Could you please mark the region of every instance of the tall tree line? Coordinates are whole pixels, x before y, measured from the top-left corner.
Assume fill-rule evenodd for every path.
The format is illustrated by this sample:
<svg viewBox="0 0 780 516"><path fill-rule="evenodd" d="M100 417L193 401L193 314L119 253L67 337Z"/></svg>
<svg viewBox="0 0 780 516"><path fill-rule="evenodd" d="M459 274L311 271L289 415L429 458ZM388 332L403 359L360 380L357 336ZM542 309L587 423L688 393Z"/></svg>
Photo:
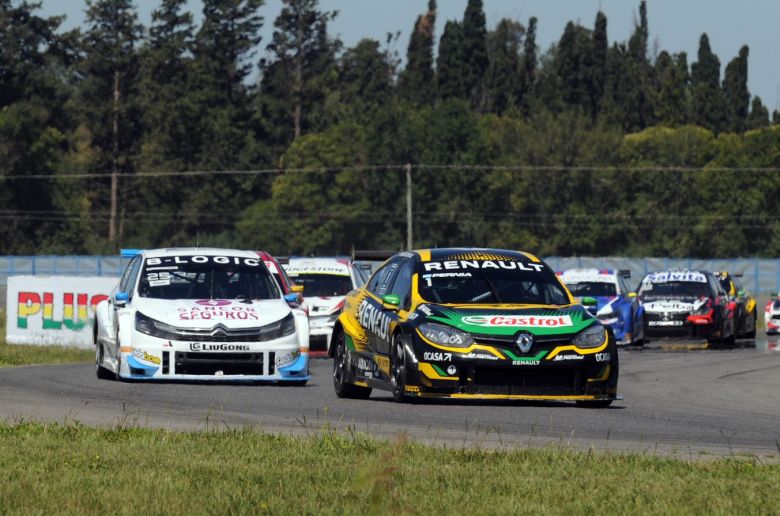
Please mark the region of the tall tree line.
<svg viewBox="0 0 780 516"><path fill-rule="evenodd" d="M345 47L328 29L339 13L323 10L317 0L286 0L280 12L269 12L262 0L203 0L202 23L196 24L185 0L159 0L148 27L140 24L133 0L87 0L85 26L70 32L61 31L62 17L42 17L39 5L25 0L0 0L0 253L112 253L120 246L205 245L261 246L278 253L342 252L357 247L396 247L405 239L399 224L405 183L397 165L415 164L416 231L420 245L468 244L517 246L551 253L652 252L707 255L775 252L769 238L729 238L708 248L689 235L670 245L661 231L648 242L646 228L662 225L639 208L655 213L649 192L664 197L656 177L635 176L630 167L669 166L668 155L679 152L679 166L701 168L700 174L687 170L676 184L691 191L687 204L669 208L708 230L725 221L707 216L707 203L750 206L755 212L770 211L769 198L746 187L736 190L728 177L701 179L709 166L774 166L774 131L767 107L748 91L749 50L746 45L722 67L704 33L694 60L682 52L650 51L651 18L646 1L639 2L633 32L627 41L610 41L606 14L595 12L592 27L570 21L554 46L541 50L535 39L541 19L503 19L488 28L482 0L469 0L461 19L441 20L435 0L421 1L419 16L412 20L404 59L398 57L393 34ZM595 167L589 174L479 170L465 165ZM734 231L775 223L772 218L737 224L757 215L734 213ZM731 188L728 200L709 193L713 185ZM593 218L597 196L608 199L606 211ZM774 192L776 179L767 175L760 191ZM259 31L267 24L273 27L271 39L262 42ZM649 144L655 150L645 156L638 150ZM679 143L670 134L688 138Z"/></svg>

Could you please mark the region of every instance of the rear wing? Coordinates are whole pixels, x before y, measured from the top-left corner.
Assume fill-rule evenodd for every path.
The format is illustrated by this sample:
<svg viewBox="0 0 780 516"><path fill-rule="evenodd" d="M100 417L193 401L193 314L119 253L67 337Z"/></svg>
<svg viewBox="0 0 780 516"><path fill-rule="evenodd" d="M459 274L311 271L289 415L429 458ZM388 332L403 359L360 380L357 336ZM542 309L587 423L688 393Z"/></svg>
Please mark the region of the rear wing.
<svg viewBox="0 0 780 516"><path fill-rule="evenodd" d="M391 250L353 250L352 255L352 261L384 261L399 253L399 251Z"/></svg>
<svg viewBox="0 0 780 516"><path fill-rule="evenodd" d="M122 249L121 248L120 253L121 258L133 258L138 255L142 253L144 251L141 249Z"/></svg>
<svg viewBox="0 0 780 516"><path fill-rule="evenodd" d="M619 270L619 275L624 278L629 279L631 278L631 271L627 269L621 269L623 270Z"/></svg>

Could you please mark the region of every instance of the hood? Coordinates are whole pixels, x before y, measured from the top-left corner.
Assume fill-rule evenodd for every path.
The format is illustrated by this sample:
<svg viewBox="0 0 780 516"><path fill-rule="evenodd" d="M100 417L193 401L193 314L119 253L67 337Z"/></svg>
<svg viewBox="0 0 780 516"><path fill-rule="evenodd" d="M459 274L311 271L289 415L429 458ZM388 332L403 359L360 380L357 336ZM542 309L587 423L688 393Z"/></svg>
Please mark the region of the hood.
<svg viewBox="0 0 780 516"><path fill-rule="evenodd" d="M309 310L309 314L314 317L328 315L340 310L346 297L344 296L335 296L321 297L316 296L312 297L305 297L304 300Z"/></svg>
<svg viewBox="0 0 780 516"><path fill-rule="evenodd" d="M288 315L291 311L287 303L280 299L256 301L245 303L234 300L168 300L137 297L132 301L138 311L151 318L179 328L196 329L210 329L219 324L236 329L255 328L276 322Z"/></svg>
<svg viewBox="0 0 780 516"><path fill-rule="evenodd" d="M642 303L646 313L689 313L698 309L709 300L706 298L697 299L693 298L673 299L664 299L654 300L650 298Z"/></svg>
<svg viewBox="0 0 780 516"><path fill-rule="evenodd" d="M580 305L562 308L501 309L462 307L447 307L431 304L418 306L418 311L429 320L444 323L470 333L486 335L511 336L520 331L526 331L537 336L560 335L569 335L577 333L593 324L597 324L597 320Z"/></svg>

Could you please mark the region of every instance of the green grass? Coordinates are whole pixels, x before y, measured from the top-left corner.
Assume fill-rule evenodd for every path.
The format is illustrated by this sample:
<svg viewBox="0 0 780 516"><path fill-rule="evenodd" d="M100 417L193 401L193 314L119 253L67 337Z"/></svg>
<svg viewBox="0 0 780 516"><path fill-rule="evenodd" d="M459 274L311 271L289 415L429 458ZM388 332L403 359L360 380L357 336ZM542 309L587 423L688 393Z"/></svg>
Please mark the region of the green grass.
<svg viewBox="0 0 780 516"><path fill-rule="evenodd" d="M398 439L386 442L355 435L324 434L310 438L269 435L251 430L177 432L131 428L97 429L76 424L48 425L21 422L15 425L0 424L0 513L186 513L363 514L367 513L538 514L777 514L780 509L780 467L737 458L690 462L649 456L578 452L564 449L537 449L509 451L430 447Z"/></svg>
<svg viewBox="0 0 780 516"><path fill-rule="evenodd" d="M5 342L5 326L6 322L4 310L0 310L0 367L4 367L37 364L54 364L87 362L94 361L95 351L58 346L10 345Z"/></svg>

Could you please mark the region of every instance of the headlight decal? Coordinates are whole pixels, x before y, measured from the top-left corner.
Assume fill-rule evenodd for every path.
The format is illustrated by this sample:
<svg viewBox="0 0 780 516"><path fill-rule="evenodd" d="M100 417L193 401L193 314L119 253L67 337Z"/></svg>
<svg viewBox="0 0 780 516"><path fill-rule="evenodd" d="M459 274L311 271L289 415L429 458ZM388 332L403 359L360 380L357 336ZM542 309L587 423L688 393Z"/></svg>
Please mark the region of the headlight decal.
<svg viewBox="0 0 780 516"><path fill-rule="evenodd" d="M452 347L438 344L426 338L424 334L420 330L420 326L416 330L419 337L428 345L435 348L456 353L469 353L478 350L484 351L491 354L500 359L505 359L504 355L496 349L490 346L482 345L475 343L466 348Z"/></svg>
<svg viewBox="0 0 780 516"><path fill-rule="evenodd" d="M556 348L548 355L547 360L554 360L556 356L560 353L568 351L573 351L581 355L588 355L604 351L607 347L609 343L606 330L602 325L593 325L576 336L573 340L573 344L561 346ZM600 345L597 344L597 347L584 347L576 344L578 337L586 333L596 333L595 329L599 329L600 340ZM594 342L596 339L594 336Z"/></svg>

